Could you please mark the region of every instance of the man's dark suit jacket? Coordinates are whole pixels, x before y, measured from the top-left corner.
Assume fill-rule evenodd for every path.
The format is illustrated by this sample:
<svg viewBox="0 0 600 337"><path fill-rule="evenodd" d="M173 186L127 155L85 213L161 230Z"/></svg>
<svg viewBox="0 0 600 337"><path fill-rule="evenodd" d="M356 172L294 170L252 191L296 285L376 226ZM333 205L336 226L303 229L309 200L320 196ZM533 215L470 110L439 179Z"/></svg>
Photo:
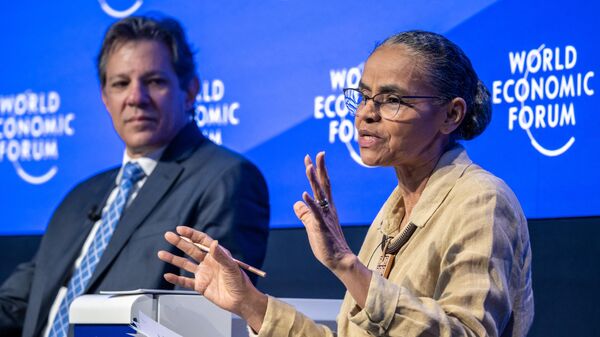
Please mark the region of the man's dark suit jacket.
<svg viewBox="0 0 600 337"><path fill-rule="evenodd" d="M174 287L163 279L164 272L180 273L175 268L159 260L156 255L158 250L177 251L164 240L163 233L183 224L197 228L215 238L237 258L260 268L264 258L268 234L269 208L267 187L263 177L255 166L240 156L214 144L202 136L194 123L189 123L168 146L155 168L129 207L125 209L109 243L84 293L97 293L103 290L123 290L143 288L170 289ZM93 224L89 213L103 208L107 198L113 188L119 167L94 176L76 186L64 199L53 214L36 255L31 262L20 265L0 289L0 336L18 336L21 331L24 337L39 336L45 326L50 308L60 287L69 281L73 265Z"/></svg>

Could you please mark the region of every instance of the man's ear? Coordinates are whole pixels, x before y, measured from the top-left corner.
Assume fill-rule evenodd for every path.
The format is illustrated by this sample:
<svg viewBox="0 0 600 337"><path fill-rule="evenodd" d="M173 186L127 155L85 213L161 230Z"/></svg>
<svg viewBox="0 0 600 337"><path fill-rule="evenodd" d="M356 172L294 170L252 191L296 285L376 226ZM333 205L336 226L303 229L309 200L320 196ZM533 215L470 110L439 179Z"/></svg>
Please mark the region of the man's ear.
<svg viewBox="0 0 600 337"><path fill-rule="evenodd" d="M446 113L446 117L443 123L441 128L441 132L445 134L450 134L458 128L465 117L467 110L467 105L465 100L461 97L457 97L448 102Z"/></svg>
<svg viewBox="0 0 600 337"><path fill-rule="evenodd" d="M188 110L192 109L196 100L196 97L200 89L200 83L198 77L194 76L189 82L187 87L186 90L186 101L185 99L186 106L186 110Z"/></svg>

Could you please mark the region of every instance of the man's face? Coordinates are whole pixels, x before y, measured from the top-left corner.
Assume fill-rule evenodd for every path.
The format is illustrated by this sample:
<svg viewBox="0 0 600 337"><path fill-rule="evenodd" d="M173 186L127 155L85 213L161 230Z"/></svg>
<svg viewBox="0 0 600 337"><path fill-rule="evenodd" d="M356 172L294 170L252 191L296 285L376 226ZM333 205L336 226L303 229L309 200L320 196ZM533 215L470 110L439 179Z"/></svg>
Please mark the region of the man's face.
<svg viewBox="0 0 600 337"><path fill-rule="evenodd" d="M115 129L125 144L129 155L135 158L146 154L168 144L189 119L187 112L192 108L198 89L197 79L191 80L186 90L181 90L178 78L173 68L170 54L166 46L160 42L148 40L126 42L120 45L109 55L106 67L106 81L102 93L102 99L111 116Z"/></svg>

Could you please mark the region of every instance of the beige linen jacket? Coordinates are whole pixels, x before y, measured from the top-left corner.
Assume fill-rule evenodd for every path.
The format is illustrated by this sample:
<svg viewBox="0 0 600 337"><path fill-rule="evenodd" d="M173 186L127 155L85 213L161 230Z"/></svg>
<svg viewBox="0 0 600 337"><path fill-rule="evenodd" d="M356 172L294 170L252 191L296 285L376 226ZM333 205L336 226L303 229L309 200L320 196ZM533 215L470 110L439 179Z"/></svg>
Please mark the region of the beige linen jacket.
<svg viewBox="0 0 600 337"><path fill-rule="evenodd" d="M526 220L516 197L504 182L473 163L462 146L457 145L443 155L438 163L409 219L418 228L399 252L388 280L374 273L369 288L365 308L359 308L347 292L338 317L338 336L348 337L373 336L526 336L533 319L533 295L531 285L531 253ZM316 324L287 304L270 297L264 322L258 335L262 337L273 336L334 336L326 327ZM397 229L404 214L400 192L396 188L383 206L370 228L359 254L359 260L373 270L381 254L382 233L398 235Z"/></svg>

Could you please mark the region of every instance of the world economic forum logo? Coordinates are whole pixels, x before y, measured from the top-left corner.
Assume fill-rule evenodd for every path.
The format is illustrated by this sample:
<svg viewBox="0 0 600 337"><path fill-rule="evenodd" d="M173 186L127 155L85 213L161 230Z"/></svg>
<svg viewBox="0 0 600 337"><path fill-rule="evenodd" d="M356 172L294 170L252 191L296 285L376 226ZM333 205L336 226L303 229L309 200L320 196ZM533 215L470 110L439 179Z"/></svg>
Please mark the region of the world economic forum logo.
<svg viewBox="0 0 600 337"><path fill-rule="evenodd" d="M103 11L110 16L116 18L123 18L128 16L132 14L138 10L143 4L143 0L135 0L132 5L128 8L119 10L115 9L110 5L108 0L98 0L99 3Z"/></svg>
<svg viewBox="0 0 600 337"><path fill-rule="evenodd" d="M592 80L595 75L594 71L582 69L577 65L578 56L577 49L571 45L549 47L543 44L537 48L526 51L512 51L508 53L511 78L494 81L492 87L492 100L494 105L505 103L509 105L508 112L508 130L512 132L519 129L525 131L533 148L543 155L550 157L560 156L569 150L575 143L575 138L572 134L562 141L562 145L550 147L538 139L541 133L558 128L574 128L576 124L576 109L574 99L580 97L593 96Z"/></svg>
<svg viewBox="0 0 600 337"><path fill-rule="evenodd" d="M357 66L348 68L332 69L329 71L329 75L331 90L330 94L316 96L314 100L314 110L313 117L318 120L327 120L329 123L328 142L332 144L339 142L343 143L347 149L350 156L355 162L365 167L371 167L364 164L361 159L359 153L355 148L358 137L358 133L355 127L352 119L348 115L348 110L345 104L344 98L343 89L347 87L352 88L357 88L359 83L364 66L364 62Z"/></svg>
<svg viewBox="0 0 600 337"><path fill-rule="evenodd" d="M221 145L225 141L223 135L223 128L234 127L240 124L239 112L241 106L239 102L226 96L225 83L220 79L213 79L209 80L202 80L201 89L196 98L195 117L197 125L205 136L215 143Z"/></svg>
<svg viewBox="0 0 600 337"><path fill-rule="evenodd" d="M43 184L49 181L57 174L58 170L56 163L59 157L58 138L69 137L76 133L73 124L75 113L60 113L61 102L59 93L55 91L41 92L33 92L29 90L21 93L4 95L0 94L0 165L9 162L14 168L18 176L27 183L34 184ZM29 169L37 173L32 174Z"/></svg>

